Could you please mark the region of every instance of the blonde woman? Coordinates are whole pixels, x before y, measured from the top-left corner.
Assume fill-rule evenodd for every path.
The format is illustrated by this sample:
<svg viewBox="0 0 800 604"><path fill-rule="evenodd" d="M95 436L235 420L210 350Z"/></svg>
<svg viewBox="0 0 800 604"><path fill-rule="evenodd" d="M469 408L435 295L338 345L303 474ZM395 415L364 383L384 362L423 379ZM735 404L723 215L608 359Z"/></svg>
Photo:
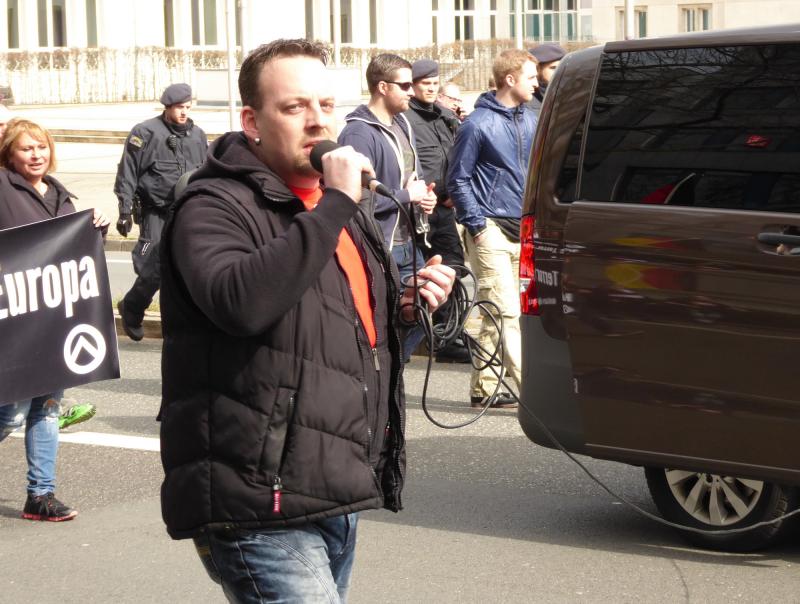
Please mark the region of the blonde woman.
<svg viewBox="0 0 800 604"><path fill-rule="evenodd" d="M75 208L71 200L72 196L61 183L49 174L55 167L55 153L53 139L46 129L28 120L12 119L7 125L0 147L0 229L15 227L73 213ZM64 504L54 497L56 456L57 456L60 406L63 389L28 399L14 402L0 401L0 442L25 422L25 441L28 472L27 498L22 517L31 520L60 521L70 520L77 515L77 511ZM94 225L106 233L110 219L95 210Z"/></svg>

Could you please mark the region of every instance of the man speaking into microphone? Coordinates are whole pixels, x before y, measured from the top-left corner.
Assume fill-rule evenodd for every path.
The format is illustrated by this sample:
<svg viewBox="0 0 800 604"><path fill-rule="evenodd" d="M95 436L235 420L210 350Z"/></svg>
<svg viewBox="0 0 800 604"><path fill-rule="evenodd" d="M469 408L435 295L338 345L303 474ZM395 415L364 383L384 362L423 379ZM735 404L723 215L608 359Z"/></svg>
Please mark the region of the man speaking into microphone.
<svg viewBox="0 0 800 604"><path fill-rule="evenodd" d="M405 467L401 336L414 319L414 290L398 288L397 274L372 213L373 193L362 188L362 173L373 174L368 160L348 146L321 155L322 176L309 159L316 144L335 139L334 101L326 69L327 49L305 40L276 40L251 52L242 64L239 79L242 132L230 132L215 142L206 161L176 203L162 240L163 399L161 413L161 453L165 471L161 510L171 537L192 538L206 569L232 602L276 601L344 602L353 561L357 512L375 507L400 511ZM436 256L420 272L420 298L433 310L442 303L451 290L455 273Z"/></svg>

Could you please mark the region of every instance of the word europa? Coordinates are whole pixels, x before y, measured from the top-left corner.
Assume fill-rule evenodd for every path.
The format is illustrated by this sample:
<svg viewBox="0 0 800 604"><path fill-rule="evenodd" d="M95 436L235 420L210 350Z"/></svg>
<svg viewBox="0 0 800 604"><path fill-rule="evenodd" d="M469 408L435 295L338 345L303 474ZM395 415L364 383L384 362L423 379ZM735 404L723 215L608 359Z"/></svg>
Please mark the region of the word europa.
<svg viewBox="0 0 800 604"><path fill-rule="evenodd" d="M62 261L59 266L52 264L3 275L3 284L0 288L0 320L39 310L41 300L47 308L57 308L63 304L66 318L73 317L73 305L78 301L100 296L94 260L89 255L77 260ZM4 308L4 297L8 299Z"/></svg>

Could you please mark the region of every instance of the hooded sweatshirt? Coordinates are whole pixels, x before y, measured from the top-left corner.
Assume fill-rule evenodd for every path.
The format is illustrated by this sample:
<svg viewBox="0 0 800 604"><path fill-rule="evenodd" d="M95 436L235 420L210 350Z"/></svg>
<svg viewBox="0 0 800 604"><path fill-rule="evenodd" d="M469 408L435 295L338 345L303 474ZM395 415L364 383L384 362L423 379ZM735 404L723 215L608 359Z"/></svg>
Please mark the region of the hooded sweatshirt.
<svg viewBox="0 0 800 604"><path fill-rule="evenodd" d="M367 105L361 105L345 117L346 123L338 138L339 144L352 146L356 150L369 158L376 173L376 179L389 188L400 203L408 205L410 201L409 192L403 188L402 177L402 148L396 136L389 127L385 126L370 110ZM391 248L399 218L399 210L391 199L377 194L374 208L375 216L383 231L386 244ZM409 122L402 113L394 117L394 121L407 136L415 155L414 162L418 178L424 178L416 152L416 143L414 133Z"/></svg>

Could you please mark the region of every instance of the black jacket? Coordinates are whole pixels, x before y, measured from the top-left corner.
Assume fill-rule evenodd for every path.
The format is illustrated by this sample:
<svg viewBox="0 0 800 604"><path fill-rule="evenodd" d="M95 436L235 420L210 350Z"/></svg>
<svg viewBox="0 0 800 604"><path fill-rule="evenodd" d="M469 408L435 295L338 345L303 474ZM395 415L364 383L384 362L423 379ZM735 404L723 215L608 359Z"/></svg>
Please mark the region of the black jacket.
<svg viewBox="0 0 800 604"><path fill-rule="evenodd" d="M228 133L213 145L206 163L193 177L175 206L162 240L163 395L161 417L162 462L166 473L162 489L162 510L169 534L175 538L190 537L210 527L229 526L256 528L300 523L381 506L398 511L404 472L404 407L399 332L394 319L398 312L397 276L369 207L355 204L341 192L328 189L313 212L308 212L282 181L252 154L242 133ZM367 263L378 339L372 350L355 309L349 285L334 255L341 229L346 226ZM274 492L281 490L280 512L273 511Z"/></svg>
<svg viewBox="0 0 800 604"><path fill-rule="evenodd" d="M460 122L455 113L436 104L429 105L412 98L410 102L410 109L404 113L411 124L416 138L416 148L422 170L422 176L427 183L436 182L435 191L439 200L447 198L446 180L448 160L448 154L453 145L456 131Z"/></svg>
<svg viewBox="0 0 800 604"><path fill-rule="evenodd" d="M173 202L173 189L180 176L199 167L205 159L208 144L205 132L189 119L186 127L177 127L166 120L163 114L135 126L128 135L118 169L113 192L118 196L120 214L132 214L133 198L138 196L144 209L162 210Z"/></svg>
<svg viewBox="0 0 800 604"><path fill-rule="evenodd" d="M21 226L64 215L75 213L75 208L71 200L73 196L57 179L48 175L43 178L45 182L56 189L58 198L57 207L55 214L51 213L44 203L42 197L25 178L15 172L0 168L0 229Z"/></svg>

